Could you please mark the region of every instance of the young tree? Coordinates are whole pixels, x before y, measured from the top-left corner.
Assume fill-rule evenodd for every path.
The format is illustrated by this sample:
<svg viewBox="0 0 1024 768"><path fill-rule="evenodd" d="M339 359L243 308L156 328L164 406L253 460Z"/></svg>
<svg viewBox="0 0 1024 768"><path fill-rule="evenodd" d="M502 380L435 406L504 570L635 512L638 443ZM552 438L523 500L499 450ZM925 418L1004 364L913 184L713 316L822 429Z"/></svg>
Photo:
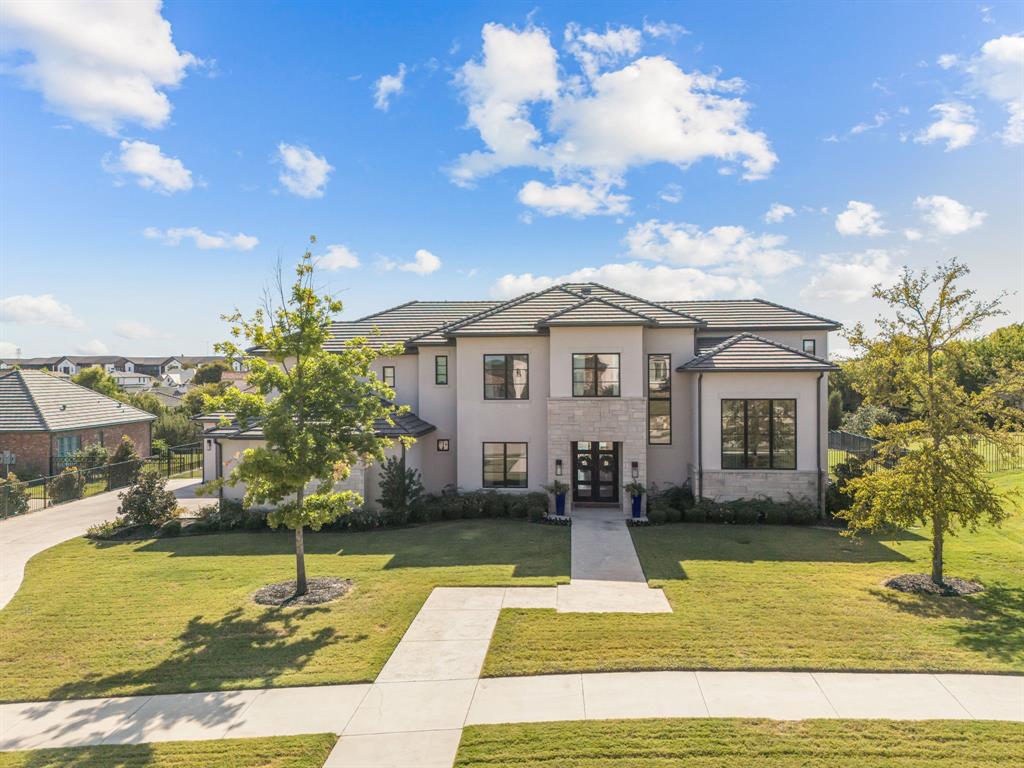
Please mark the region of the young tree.
<svg viewBox="0 0 1024 768"><path fill-rule="evenodd" d="M381 418L388 422L401 410L391 403L395 393L372 373L370 365L378 357L402 354L402 345L385 345L378 350L370 347L365 339L354 339L338 352L324 352L331 317L342 310L341 301L317 293L314 284L314 262L308 249L296 268L296 279L287 294L279 269L276 297L270 298L246 320L237 310L223 319L231 323L232 341L216 345L229 359L243 361L249 369L250 394L230 387L214 403L218 410L233 411L240 423L260 423L266 444L246 450L226 481L231 484L246 483L245 504L275 504L267 520L273 527L282 524L295 531L297 596L308 592L304 558L303 531L308 525L313 531L363 501L355 492L333 493L333 488L359 461L384 462L386 449L394 441L375 435L375 422ZM257 349L258 354L248 354L244 349ZM245 340L244 348L235 342Z"/></svg>
<svg viewBox="0 0 1024 768"><path fill-rule="evenodd" d="M879 441L861 476L848 480L842 490L853 497L853 505L838 514L847 520L851 532L917 524L931 525L932 550L931 581L942 586L944 537L962 527L973 531L982 521L997 523L1006 516L1000 497L989 480L975 443L983 439L1007 447L1004 429L1020 417L1007 403L1010 390L1020 388L1021 370L1006 370L997 384L972 395L957 384L949 350L955 342L976 332L983 321L1000 314L1000 300L978 301L975 292L957 285L969 272L967 266L951 261L932 272L904 270L892 288L875 287L873 294L891 307L896 318L879 320L879 335L870 338L859 324L848 334L851 344L865 353L858 364L856 385L868 405L886 406L908 415L907 421L873 426L870 434Z"/></svg>

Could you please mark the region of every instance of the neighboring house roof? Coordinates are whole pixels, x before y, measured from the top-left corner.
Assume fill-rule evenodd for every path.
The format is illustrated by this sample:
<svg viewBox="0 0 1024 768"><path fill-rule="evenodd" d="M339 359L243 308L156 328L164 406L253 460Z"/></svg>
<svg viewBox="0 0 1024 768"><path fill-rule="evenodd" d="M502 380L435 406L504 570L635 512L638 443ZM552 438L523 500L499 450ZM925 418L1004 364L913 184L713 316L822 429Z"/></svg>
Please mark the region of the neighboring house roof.
<svg viewBox="0 0 1024 768"><path fill-rule="evenodd" d="M203 433L205 437L264 440L263 430L260 424L239 425L234 419L234 413L212 413L196 417L195 420L201 423L212 423L213 426L206 428ZM376 435L384 437L420 437L436 430L435 426L425 421L412 412L408 412L392 416L393 425L383 418L375 421L374 430ZM232 420L229 425L223 426L219 423L225 419Z"/></svg>
<svg viewBox="0 0 1024 768"><path fill-rule="evenodd" d="M500 301L411 301L393 308L351 321L337 321L332 323L329 330L330 337L323 347L329 351L341 351L346 342L359 337L366 337L373 346L407 342L415 338L500 305Z"/></svg>
<svg viewBox="0 0 1024 768"><path fill-rule="evenodd" d="M774 341L749 333L741 333L730 338L700 355L677 367L677 371L715 372L722 371L737 372L826 371L835 370L836 366L824 360Z"/></svg>
<svg viewBox="0 0 1024 768"><path fill-rule="evenodd" d="M66 380L40 371L16 369L0 374L0 432L38 432L63 431L155 420L156 416Z"/></svg>
<svg viewBox="0 0 1024 768"><path fill-rule="evenodd" d="M836 330L841 326L838 322L757 298L751 299L711 300L703 301L666 301L665 305L696 316L705 322L706 331L723 330L816 330Z"/></svg>

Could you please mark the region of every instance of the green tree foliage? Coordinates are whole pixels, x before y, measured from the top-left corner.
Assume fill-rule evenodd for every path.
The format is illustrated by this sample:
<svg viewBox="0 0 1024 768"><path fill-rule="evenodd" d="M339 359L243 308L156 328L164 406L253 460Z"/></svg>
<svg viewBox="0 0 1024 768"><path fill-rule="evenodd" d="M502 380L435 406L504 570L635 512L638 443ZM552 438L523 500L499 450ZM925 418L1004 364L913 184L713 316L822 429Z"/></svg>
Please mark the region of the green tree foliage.
<svg viewBox="0 0 1024 768"><path fill-rule="evenodd" d="M399 409L391 403L395 393L372 373L370 365L377 357L401 355L402 345L385 345L378 350L369 346L366 339L350 340L340 352L324 352L331 317L343 309L340 301L315 291L312 253L307 249L296 269L296 278L289 290L278 273L277 298L270 298L246 320L238 310L223 318L232 324L232 341L216 345L219 352L247 364L251 394L230 386L212 404L218 410L233 412L241 423L261 423L266 444L245 450L226 482L246 484L246 506L275 505L267 520L271 526L283 525L295 531L297 595L308 592L304 559L303 528L316 529L363 500L354 492L333 493L334 486L360 461L384 463L386 450L394 441L375 435L374 426L378 418L390 422ZM246 348L261 349L259 357L246 353Z"/></svg>
<svg viewBox="0 0 1024 768"><path fill-rule="evenodd" d="M231 365L225 361L218 360L198 366L192 380L192 384L196 385L220 383L223 372L232 370Z"/></svg>
<svg viewBox="0 0 1024 768"><path fill-rule="evenodd" d="M390 456L380 469L379 487L381 492L380 503L389 514L392 521L401 523L408 519L410 507L420 499L424 490L419 471L406 466L405 461L395 456Z"/></svg>
<svg viewBox="0 0 1024 768"><path fill-rule="evenodd" d="M879 441L861 476L849 479L841 490L852 497L852 504L838 515L848 521L850 532L930 524L932 543L931 580L942 586L944 538L959 529L974 530L981 522L997 523L1007 515L973 443L981 438L1008 447L1004 430L1019 422L1021 412L1008 405L1010 397L1021 391L1024 367L1002 369L995 385L971 394L957 383L949 349L954 343L974 333L982 322L1001 313L1000 300L978 301L974 292L957 285L969 272L967 267L953 260L931 272L914 273L906 268L892 288L874 288L874 296L889 305L896 317L878 320L879 334L870 338L859 324L850 334L850 341L862 352L856 385L868 404L885 406L907 414L907 421L873 427L870 435Z"/></svg>
<svg viewBox="0 0 1024 768"><path fill-rule="evenodd" d="M189 412L177 411L168 411L161 413L153 424L152 433L154 440L161 440L168 446L176 446L194 442L199 438L199 428L197 423L191 420Z"/></svg>
<svg viewBox="0 0 1024 768"><path fill-rule="evenodd" d="M81 371L71 378L72 382L105 395L109 397L125 401L127 396L120 390L115 379L100 366L92 366Z"/></svg>
<svg viewBox="0 0 1024 768"><path fill-rule="evenodd" d="M842 394L837 389L830 392L828 400L828 429L833 430L839 429L843 418L842 401Z"/></svg>
<svg viewBox="0 0 1024 768"><path fill-rule="evenodd" d="M128 436L123 436L121 441L109 460L108 468L110 488L116 488L125 486L135 482L142 466L142 462L136 451L134 443Z"/></svg>

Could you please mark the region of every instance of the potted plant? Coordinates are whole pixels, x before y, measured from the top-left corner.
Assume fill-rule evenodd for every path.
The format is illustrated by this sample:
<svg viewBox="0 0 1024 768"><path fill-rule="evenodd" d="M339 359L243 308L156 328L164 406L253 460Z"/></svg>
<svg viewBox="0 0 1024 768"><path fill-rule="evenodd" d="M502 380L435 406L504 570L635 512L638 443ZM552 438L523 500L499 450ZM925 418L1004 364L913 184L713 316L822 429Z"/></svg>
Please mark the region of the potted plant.
<svg viewBox="0 0 1024 768"><path fill-rule="evenodd" d="M543 486L545 491L551 494L555 497L555 508L557 516L565 516L565 507L566 495L570 488L566 483L560 480L556 479L551 484Z"/></svg>
<svg viewBox="0 0 1024 768"><path fill-rule="evenodd" d="M636 480L634 480L624 486L624 490L630 494L631 498L631 502L632 518L641 518L641 509L642 497L646 490L643 484Z"/></svg>

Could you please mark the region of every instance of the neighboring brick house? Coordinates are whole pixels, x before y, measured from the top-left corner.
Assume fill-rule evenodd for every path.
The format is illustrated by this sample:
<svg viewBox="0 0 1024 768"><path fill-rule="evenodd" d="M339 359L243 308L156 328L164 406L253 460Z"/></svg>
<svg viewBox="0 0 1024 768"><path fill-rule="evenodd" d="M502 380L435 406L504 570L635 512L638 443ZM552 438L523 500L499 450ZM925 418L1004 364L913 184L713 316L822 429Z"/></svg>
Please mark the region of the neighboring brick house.
<svg viewBox="0 0 1024 768"><path fill-rule="evenodd" d="M10 469L17 474L50 474L52 459L70 455L86 445L99 443L113 452L124 436L131 438L140 456L149 456L151 452L151 426L156 416L43 371L14 369L0 373L0 453L9 452L14 455L14 462ZM6 469L0 464L0 473Z"/></svg>

